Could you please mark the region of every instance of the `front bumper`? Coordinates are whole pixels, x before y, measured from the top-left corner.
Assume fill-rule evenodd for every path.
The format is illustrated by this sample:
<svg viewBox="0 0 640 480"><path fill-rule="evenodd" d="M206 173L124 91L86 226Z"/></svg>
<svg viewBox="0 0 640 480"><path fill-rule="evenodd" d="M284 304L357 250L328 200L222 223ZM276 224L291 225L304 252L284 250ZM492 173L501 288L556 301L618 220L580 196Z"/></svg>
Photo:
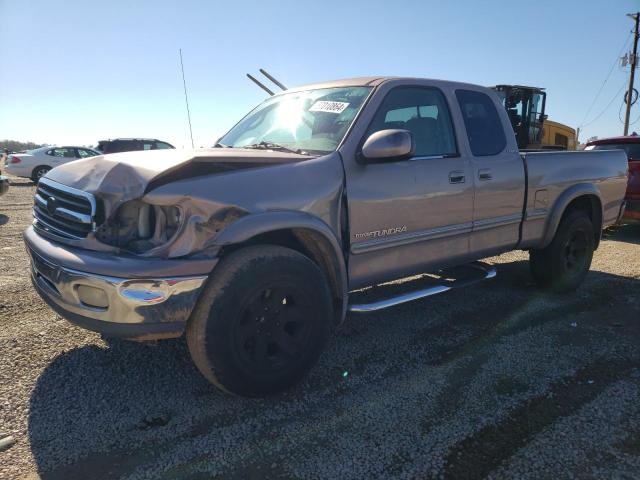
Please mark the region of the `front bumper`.
<svg viewBox="0 0 640 480"><path fill-rule="evenodd" d="M176 337L181 335L207 278L209 270L201 274L172 276L174 265L179 272L195 265L184 265L188 260L156 259L150 260L132 259L131 271L136 273L128 276L94 273L71 268L53 255L60 246L41 238L30 228L25 233L25 241L31 261L32 282L40 295L58 314L75 324L107 335L141 340ZM87 256L104 255L94 252L64 249L64 253ZM158 262L165 262L165 276L157 276ZM41 242L52 243L51 251L46 252ZM190 261L198 266L197 271L204 267L197 261ZM213 258L210 263L212 269L217 260ZM107 255L112 259L123 258L113 255ZM154 275L145 275L145 268Z"/></svg>

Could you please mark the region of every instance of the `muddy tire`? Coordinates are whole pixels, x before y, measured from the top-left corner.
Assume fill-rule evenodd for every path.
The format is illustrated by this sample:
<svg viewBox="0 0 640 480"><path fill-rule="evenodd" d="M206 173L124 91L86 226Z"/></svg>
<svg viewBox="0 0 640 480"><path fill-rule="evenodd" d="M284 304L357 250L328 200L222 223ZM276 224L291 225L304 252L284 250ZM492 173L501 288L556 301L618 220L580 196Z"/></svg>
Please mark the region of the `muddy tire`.
<svg viewBox="0 0 640 480"><path fill-rule="evenodd" d="M580 210L569 211L562 220L552 241L545 249L530 250L530 266L531 272L537 284L543 288L560 293L575 290L582 282L589 271L594 251L595 241L593 225L587 214Z"/></svg>
<svg viewBox="0 0 640 480"><path fill-rule="evenodd" d="M317 360L326 341L331 319L331 295L323 273L310 259L293 250L278 246L260 245L245 248L232 253L222 259L209 280L187 325L186 338L193 361L204 376L224 391L241 396L257 397L281 391L297 383Z"/></svg>
<svg viewBox="0 0 640 480"><path fill-rule="evenodd" d="M35 182L38 183L40 178L46 174L50 169L51 171L51 167L45 166L38 166L32 171L32 175L31 179Z"/></svg>

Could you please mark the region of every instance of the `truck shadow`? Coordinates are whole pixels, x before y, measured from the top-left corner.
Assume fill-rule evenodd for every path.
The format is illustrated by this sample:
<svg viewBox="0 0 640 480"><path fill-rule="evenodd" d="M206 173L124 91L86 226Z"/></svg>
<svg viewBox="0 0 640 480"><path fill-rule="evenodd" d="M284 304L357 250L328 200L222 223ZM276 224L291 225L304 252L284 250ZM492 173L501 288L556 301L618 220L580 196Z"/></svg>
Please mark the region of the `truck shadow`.
<svg viewBox="0 0 640 480"><path fill-rule="evenodd" d="M640 224L627 224L625 225L612 227L606 231L603 236L604 239L640 245Z"/></svg>
<svg viewBox="0 0 640 480"><path fill-rule="evenodd" d="M42 480L113 479L141 471L164 456L180 456L180 463L215 461L217 452L211 445L200 451L192 444L205 438L221 449L226 448L220 435L247 435L260 444L274 441L277 429L308 428L301 417L339 418L345 407L337 399L348 394L371 402L371 389L380 388L387 396L406 388L406 375L414 358L423 364L412 372L411 381L429 384L431 374L424 371L424 363L436 369L462 357L472 355L519 329L556 321L574 310L579 312L604 302L612 312L611 302L626 302L615 297L622 287L628 292L638 288L638 280L593 271L579 293L562 296L543 294L533 286L526 260L498 264L498 278L466 290L455 291L369 315L351 315L344 328L331 342L319 364L299 386L281 395L257 400L237 398L221 393L201 376L190 360L185 343L182 339L161 342L155 346L116 341L105 346L93 345L81 347L58 355L40 375L30 398L28 432L32 453ZM553 308L524 315L519 314L532 298L543 299ZM392 295L397 290L416 286L388 284L376 293ZM464 389L471 379L457 379L450 397L462 396L454 389ZM202 478L173 469L165 478ZM504 319L518 316L519 324L502 329ZM383 410L371 410L383 426L388 422ZM524 383L512 393L519 396L530 387ZM319 422L315 429L330 431L334 426ZM248 472L235 472L236 478L249 478ZM591 300L584 301L585 291Z"/></svg>

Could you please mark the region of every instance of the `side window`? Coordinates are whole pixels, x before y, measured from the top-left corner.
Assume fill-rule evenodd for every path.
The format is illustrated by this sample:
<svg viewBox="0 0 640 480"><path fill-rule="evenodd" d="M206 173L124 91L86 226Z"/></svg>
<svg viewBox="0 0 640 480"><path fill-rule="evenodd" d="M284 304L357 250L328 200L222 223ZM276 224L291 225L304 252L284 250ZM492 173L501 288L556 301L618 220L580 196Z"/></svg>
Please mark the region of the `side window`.
<svg viewBox="0 0 640 480"><path fill-rule="evenodd" d="M77 150L79 154L80 158L86 158L91 157L96 155L97 154L89 150L78 148Z"/></svg>
<svg viewBox="0 0 640 480"><path fill-rule="evenodd" d="M506 139L503 127L495 107L494 103L490 97L483 93L469 90L457 90L456 95L463 117L468 137L471 150L474 156L486 156L495 155L501 153L506 146Z"/></svg>
<svg viewBox="0 0 640 480"><path fill-rule="evenodd" d="M75 152L74 149L70 148L57 148L47 152L47 154L55 157L70 158L76 158Z"/></svg>
<svg viewBox="0 0 640 480"><path fill-rule="evenodd" d="M157 141L156 144L156 148L159 149L172 149L173 147L165 142Z"/></svg>
<svg viewBox="0 0 640 480"><path fill-rule="evenodd" d="M108 149L108 153L115 153L139 150L141 149L139 143L135 141L129 140L116 140L111 143Z"/></svg>
<svg viewBox="0 0 640 480"><path fill-rule="evenodd" d="M444 96L440 90L430 87L400 87L392 90L388 93L370 125L367 136L378 131L388 129L403 129L411 132L414 140L415 148L415 156L429 156L452 155L457 153L454 133L450 114Z"/></svg>
<svg viewBox="0 0 640 480"><path fill-rule="evenodd" d="M155 142L151 141L144 141L142 142L143 148L141 149L146 150L155 150L156 148Z"/></svg>
<svg viewBox="0 0 640 480"><path fill-rule="evenodd" d="M47 151L46 150L46 155L51 156L55 156L54 151L56 149L52 149Z"/></svg>

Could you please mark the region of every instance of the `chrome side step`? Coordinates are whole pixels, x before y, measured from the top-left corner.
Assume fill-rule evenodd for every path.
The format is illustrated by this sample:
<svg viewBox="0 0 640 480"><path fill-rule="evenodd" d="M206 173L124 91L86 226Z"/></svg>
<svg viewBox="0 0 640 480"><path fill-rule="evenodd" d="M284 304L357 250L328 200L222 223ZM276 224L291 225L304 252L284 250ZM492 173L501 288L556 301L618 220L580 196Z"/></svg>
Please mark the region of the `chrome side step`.
<svg viewBox="0 0 640 480"><path fill-rule="evenodd" d="M399 295L371 303L357 304L349 305L348 312L361 313L372 312L442 293L454 289L465 287L479 282L485 280L493 278L497 275L496 269L491 265L480 262L474 262L464 266L478 271L482 275L467 278L463 278L448 282L444 281L440 284L435 286Z"/></svg>

